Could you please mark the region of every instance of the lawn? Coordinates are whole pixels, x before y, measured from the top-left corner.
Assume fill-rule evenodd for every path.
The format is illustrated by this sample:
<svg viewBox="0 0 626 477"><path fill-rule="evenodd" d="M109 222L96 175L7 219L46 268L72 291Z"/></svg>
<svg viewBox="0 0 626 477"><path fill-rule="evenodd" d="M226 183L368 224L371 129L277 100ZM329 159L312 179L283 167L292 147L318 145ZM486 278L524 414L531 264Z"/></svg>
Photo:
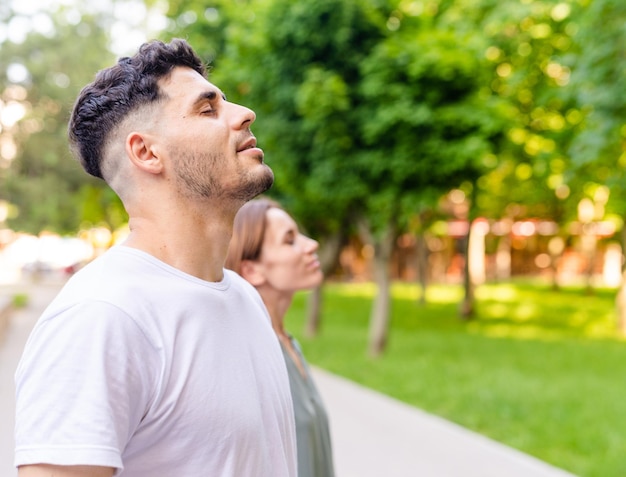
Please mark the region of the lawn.
<svg viewBox="0 0 626 477"><path fill-rule="evenodd" d="M455 286L431 286L425 307L417 303L418 286L409 284L395 284L391 330L387 351L381 358L373 359L366 354L370 304L376 288L370 284L329 284L325 286L321 332L317 338L307 339L302 335L307 295L298 294L287 318L287 325L300 341L311 363L460 424L583 477L609 477L626 475L626 382L623 369L626 365L626 341L615 333L614 290L597 290L592 296L577 287L555 291L546 285L525 282L481 286L477 291L477 317L468 323L456 317L462 289Z"/></svg>

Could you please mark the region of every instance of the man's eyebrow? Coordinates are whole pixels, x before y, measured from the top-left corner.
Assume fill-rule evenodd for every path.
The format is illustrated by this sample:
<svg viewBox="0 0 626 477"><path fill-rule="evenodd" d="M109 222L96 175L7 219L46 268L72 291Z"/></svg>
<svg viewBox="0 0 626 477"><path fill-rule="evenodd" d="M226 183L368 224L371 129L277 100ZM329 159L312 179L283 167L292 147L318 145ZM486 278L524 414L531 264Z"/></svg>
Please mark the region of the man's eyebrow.
<svg viewBox="0 0 626 477"><path fill-rule="evenodd" d="M214 101L218 96L218 92L214 90L209 90L211 91L205 91L199 94L195 101L194 101L193 105L196 106L207 101ZM221 93L221 96L224 101L227 101L226 97L224 93Z"/></svg>

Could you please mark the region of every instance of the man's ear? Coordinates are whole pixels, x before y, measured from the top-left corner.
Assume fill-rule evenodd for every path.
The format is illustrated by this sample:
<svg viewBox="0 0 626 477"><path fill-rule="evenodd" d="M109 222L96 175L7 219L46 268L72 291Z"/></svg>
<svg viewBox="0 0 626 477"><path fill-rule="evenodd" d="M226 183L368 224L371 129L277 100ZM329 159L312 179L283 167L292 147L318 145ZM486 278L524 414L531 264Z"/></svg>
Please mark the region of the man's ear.
<svg viewBox="0 0 626 477"><path fill-rule="evenodd" d="M143 171L154 174L159 174L163 169L163 164L161 156L155 152L156 148L152 141L152 136L136 132L132 132L127 136L126 143L126 148L127 154L131 161L135 166Z"/></svg>
<svg viewBox="0 0 626 477"><path fill-rule="evenodd" d="M243 260L241 263L241 276L255 287L259 287L265 283L265 276L262 270L262 265L258 262L247 260Z"/></svg>

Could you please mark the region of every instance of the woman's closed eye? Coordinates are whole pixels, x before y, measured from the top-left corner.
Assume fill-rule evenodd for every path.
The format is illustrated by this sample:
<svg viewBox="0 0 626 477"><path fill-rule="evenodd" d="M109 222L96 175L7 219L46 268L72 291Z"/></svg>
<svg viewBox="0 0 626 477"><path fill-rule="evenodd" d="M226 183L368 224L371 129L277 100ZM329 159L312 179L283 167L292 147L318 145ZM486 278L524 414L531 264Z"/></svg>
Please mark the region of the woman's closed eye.
<svg viewBox="0 0 626 477"><path fill-rule="evenodd" d="M296 241L296 234L292 231L290 231L286 233L284 237L284 243L290 245L294 245Z"/></svg>

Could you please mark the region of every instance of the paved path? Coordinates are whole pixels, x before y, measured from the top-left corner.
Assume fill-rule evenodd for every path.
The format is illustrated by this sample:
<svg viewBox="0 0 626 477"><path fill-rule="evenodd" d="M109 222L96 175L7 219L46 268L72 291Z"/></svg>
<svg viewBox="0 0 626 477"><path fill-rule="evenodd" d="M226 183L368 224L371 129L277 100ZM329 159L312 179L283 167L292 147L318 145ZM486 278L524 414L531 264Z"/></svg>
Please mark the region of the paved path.
<svg viewBox="0 0 626 477"><path fill-rule="evenodd" d="M314 369L315 378L328 410L330 416L337 477L576 477L561 470L439 418L319 369ZM17 477L12 465L14 419L13 374L30 329L43 309L56 293L60 285L53 283L26 287L30 297L29 306L14 313L4 337L0 339L0 477ZM19 285L0 287L0 295L23 290Z"/></svg>
<svg viewBox="0 0 626 477"><path fill-rule="evenodd" d="M14 373L27 338L35 322L45 307L57 293L60 287L59 281L50 283L42 283L35 287L28 284L4 285L0 287L0 293L4 296L11 296L15 293L28 293L30 302L26 308L16 310L11 317L3 335L0 334L0 477L15 477L17 473L13 466L13 455L14 441L13 437L14 417Z"/></svg>
<svg viewBox="0 0 626 477"><path fill-rule="evenodd" d="M574 477L573 475L452 423L320 369L315 369L315 378L328 410L330 420L337 477Z"/></svg>

